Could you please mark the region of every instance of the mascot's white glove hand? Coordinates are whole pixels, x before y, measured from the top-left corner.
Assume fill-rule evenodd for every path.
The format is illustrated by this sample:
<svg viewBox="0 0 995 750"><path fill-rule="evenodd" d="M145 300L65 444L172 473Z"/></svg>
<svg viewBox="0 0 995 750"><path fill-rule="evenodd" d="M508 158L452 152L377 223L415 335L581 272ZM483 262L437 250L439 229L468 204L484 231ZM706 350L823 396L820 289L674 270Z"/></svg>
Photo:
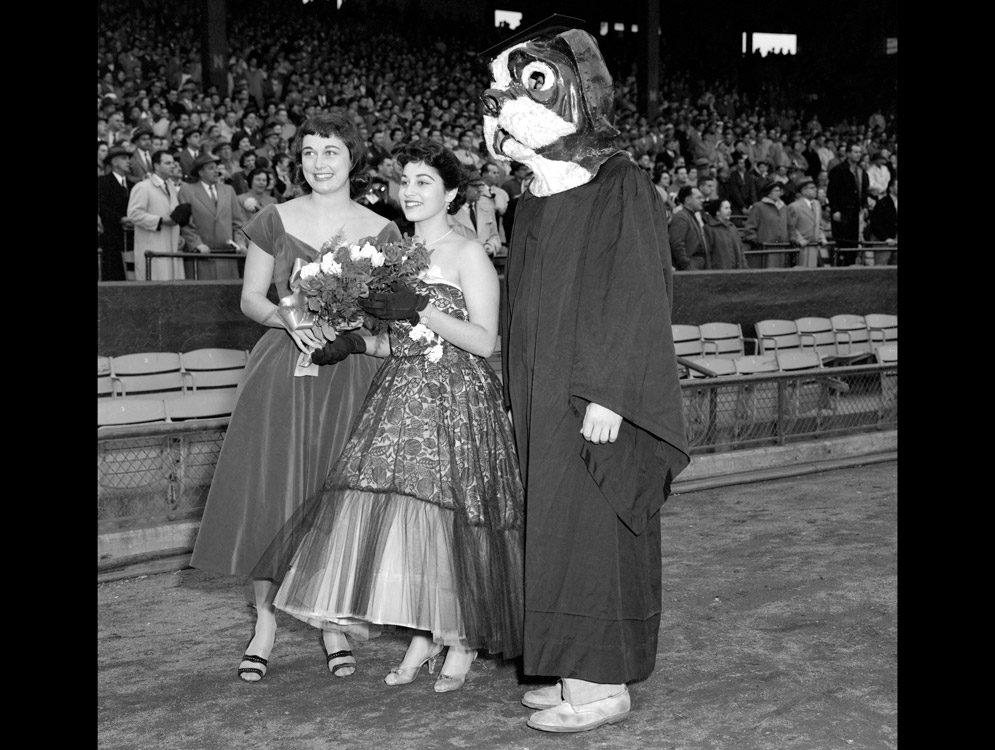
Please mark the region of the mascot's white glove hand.
<svg viewBox="0 0 995 750"><path fill-rule="evenodd" d="M587 405L581 430L583 437L590 442L597 443L616 442L622 420L620 415L598 404L592 402Z"/></svg>

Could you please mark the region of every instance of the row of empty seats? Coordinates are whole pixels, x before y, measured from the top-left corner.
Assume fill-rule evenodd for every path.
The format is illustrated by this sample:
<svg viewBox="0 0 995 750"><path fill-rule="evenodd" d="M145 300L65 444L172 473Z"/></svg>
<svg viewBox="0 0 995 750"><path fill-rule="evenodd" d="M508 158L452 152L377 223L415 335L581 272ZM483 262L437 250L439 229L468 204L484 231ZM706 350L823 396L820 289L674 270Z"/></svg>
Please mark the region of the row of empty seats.
<svg viewBox="0 0 995 750"><path fill-rule="evenodd" d="M241 349L205 348L186 352L147 352L108 357L98 356L98 398L120 398L151 393L163 394L161 398L207 389L236 387L240 383L248 357L248 352Z"/></svg>
<svg viewBox="0 0 995 750"><path fill-rule="evenodd" d="M249 354L244 349L206 348L186 352L147 352L108 357L98 356L98 427L130 424L163 423L192 419L230 416L238 386L242 379Z"/></svg>
<svg viewBox="0 0 995 750"><path fill-rule="evenodd" d="M736 323L712 322L699 325L674 324L672 328L676 354L685 360L712 359L713 365L708 368L718 374L750 374L758 372L787 371L809 367L871 363L877 358L876 351L884 345L895 345L897 353L898 320L896 315L876 314L863 315L841 314L830 317L804 317L793 320L773 319L758 321L755 325L756 337L744 336L742 326ZM694 377L703 373L685 366L684 377ZM715 359L732 360L735 365L713 363ZM788 353L799 356L785 357Z"/></svg>
<svg viewBox="0 0 995 750"><path fill-rule="evenodd" d="M98 428L115 426L179 422L188 420L230 417L236 398L236 388L218 388L204 391L180 393L169 398L128 397L113 399L98 399Z"/></svg>

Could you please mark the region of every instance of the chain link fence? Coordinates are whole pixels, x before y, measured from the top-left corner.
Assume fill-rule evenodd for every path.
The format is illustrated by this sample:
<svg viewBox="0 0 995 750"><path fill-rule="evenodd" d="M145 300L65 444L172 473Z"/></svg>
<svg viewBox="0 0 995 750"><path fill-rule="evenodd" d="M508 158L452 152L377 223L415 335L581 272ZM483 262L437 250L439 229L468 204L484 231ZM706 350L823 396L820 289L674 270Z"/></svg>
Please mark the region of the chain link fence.
<svg viewBox="0 0 995 750"><path fill-rule="evenodd" d="M778 373L685 379L681 385L691 455L724 452L897 428L897 364L822 368L802 373ZM200 518L229 420L225 418L173 423L99 428L98 433L98 533L127 528Z"/></svg>

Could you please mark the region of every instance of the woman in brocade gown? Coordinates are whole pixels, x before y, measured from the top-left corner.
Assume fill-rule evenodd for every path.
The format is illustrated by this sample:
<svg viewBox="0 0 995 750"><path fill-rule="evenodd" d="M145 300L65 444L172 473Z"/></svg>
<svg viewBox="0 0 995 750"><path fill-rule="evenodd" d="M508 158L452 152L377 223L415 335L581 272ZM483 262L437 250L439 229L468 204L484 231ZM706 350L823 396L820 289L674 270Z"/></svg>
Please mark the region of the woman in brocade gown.
<svg viewBox="0 0 995 750"><path fill-rule="evenodd" d="M371 236L400 238L395 225L351 199L365 187L365 148L353 123L336 115L318 115L305 122L298 131L294 149L299 182L306 194L283 204L266 206L243 228L249 239L240 308L248 317L269 328L253 348L217 464L191 562L194 567L226 574L252 575L256 614L255 629L237 673L244 681L262 680L278 628L272 601L276 591L271 571L255 570L265 550L304 501L318 491L342 448L381 360L368 355L350 356L351 340L320 329L295 329L266 296L272 280L280 297L290 295L289 280L295 260L315 261L324 242L340 231L348 242ZM343 634L337 631L322 634L329 670L338 677L353 673L356 665ZM301 355L320 349L314 360L338 364L299 368Z"/></svg>
<svg viewBox="0 0 995 750"><path fill-rule="evenodd" d="M430 674L442 651L449 646L435 692L460 690L479 649L513 658L521 653L523 611L522 574L523 492L510 421L503 407L499 381L485 358L493 352L497 339L499 288L496 270L479 242L456 235L446 218L465 200L466 176L453 152L436 142L418 143L402 148L397 157L404 170L399 194L405 214L432 255L425 278L394 294L373 295L364 309L388 322L388 334L364 338L368 350L388 357L378 372L352 434L321 493L305 505L284 549L276 553L286 571L274 605L313 625L356 633L377 630L380 625L401 626L414 632L404 658L383 680L390 686L411 683L428 662Z"/></svg>

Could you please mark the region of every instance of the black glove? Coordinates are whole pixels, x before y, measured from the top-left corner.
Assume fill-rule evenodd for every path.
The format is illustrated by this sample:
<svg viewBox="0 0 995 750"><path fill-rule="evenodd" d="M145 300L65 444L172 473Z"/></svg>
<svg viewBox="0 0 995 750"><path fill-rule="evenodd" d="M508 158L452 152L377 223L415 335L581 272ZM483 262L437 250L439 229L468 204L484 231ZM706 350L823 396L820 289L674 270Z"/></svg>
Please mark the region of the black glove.
<svg viewBox="0 0 995 750"><path fill-rule="evenodd" d="M180 204L170 213L170 218L178 224L179 226L184 227L188 225L190 221L192 212L192 204L188 204Z"/></svg>
<svg viewBox="0 0 995 750"><path fill-rule="evenodd" d="M322 348L312 352L311 360L314 364L321 365L334 364L341 361L351 354L366 352L366 345L362 336L354 331L339 334L335 340L326 342Z"/></svg>
<svg viewBox="0 0 995 750"><path fill-rule="evenodd" d="M413 325L417 325L419 320L418 313L426 308L430 297L418 294L404 283L398 280L393 282L391 286L392 292L371 292L367 298L359 298L358 303L367 314L382 320L406 320Z"/></svg>

